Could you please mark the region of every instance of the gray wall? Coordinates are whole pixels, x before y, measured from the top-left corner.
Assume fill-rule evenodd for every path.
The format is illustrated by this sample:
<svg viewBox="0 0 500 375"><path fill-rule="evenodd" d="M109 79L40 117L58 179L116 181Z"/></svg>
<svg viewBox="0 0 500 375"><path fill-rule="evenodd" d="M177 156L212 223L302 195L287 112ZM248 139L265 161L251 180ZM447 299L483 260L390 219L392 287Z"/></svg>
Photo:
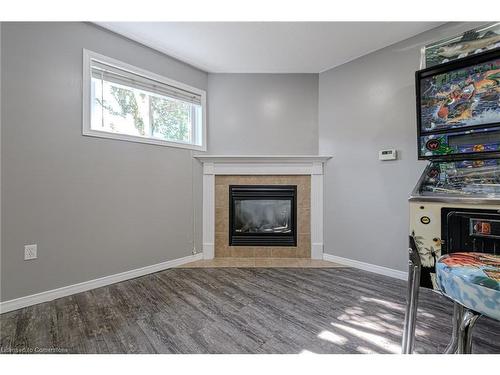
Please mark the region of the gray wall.
<svg viewBox="0 0 500 375"><path fill-rule="evenodd" d="M3 23L1 36L2 160L2 213L1 296L2 301L190 255L193 248L193 239L200 243L200 230L193 236L193 219L197 219L197 228L201 228L201 167L192 161L191 151L165 147L81 136L82 106L82 48L86 48L203 89L207 89L207 74L136 43L89 24L81 23ZM23 261L23 245L38 243L38 260Z"/></svg>
<svg viewBox="0 0 500 375"><path fill-rule="evenodd" d="M209 74L208 116L209 120L208 141L208 153L213 154L316 154L318 150L318 74Z"/></svg>
<svg viewBox="0 0 500 375"><path fill-rule="evenodd" d="M475 26L475 24L448 24L365 56L320 74L319 85L319 154L333 154L333 159L327 164L325 180L325 252L343 257L406 271L408 223L409 216L407 199L426 163L417 161L415 105L414 72L419 69L420 49L423 45L447 36L451 36ZM378 150L395 147L399 153L399 160L383 162L378 161Z"/></svg>
<svg viewBox="0 0 500 375"><path fill-rule="evenodd" d="M210 75L96 26L83 23L4 23L2 33L2 131L2 202L2 228L3 232L1 262L1 301L7 300L165 261L190 255L194 245L201 252L201 165L192 159L191 151L165 147L87 137L81 136L82 90L82 48L86 48L203 89L208 89L208 152L212 154L315 154L318 150L318 74L218 74ZM38 243L38 260L23 261L23 245Z"/></svg>
<svg viewBox="0 0 500 375"><path fill-rule="evenodd" d="M201 167L187 150L81 136L82 48L87 48L203 89L208 89L208 152L212 154L313 154L318 153L335 155L327 166L325 186L325 248L328 253L398 269L405 270L408 208L406 199L425 163L416 161L413 73L418 67L420 45L469 28L474 24L448 25L371 54L319 75L319 99L317 74L207 74L136 43L89 24L77 23L3 23L1 31L1 204L1 301L7 300L189 255L194 245L201 250ZM400 152L400 161L382 163L377 160L378 149L395 146ZM37 242L39 255L36 261L23 261L23 245Z"/></svg>

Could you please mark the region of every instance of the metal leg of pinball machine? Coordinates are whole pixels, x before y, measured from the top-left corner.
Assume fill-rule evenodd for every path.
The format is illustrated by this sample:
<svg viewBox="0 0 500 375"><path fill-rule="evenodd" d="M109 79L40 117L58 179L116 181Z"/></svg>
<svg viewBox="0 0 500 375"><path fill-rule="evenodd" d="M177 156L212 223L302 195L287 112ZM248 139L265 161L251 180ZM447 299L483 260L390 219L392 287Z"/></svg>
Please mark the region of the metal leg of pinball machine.
<svg viewBox="0 0 500 375"><path fill-rule="evenodd" d="M449 344L445 350L444 354L453 354L457 352L460 333L460 329L464 315L464 307L457 303L454 303L453 317L452 320L453 325L452 332L452 336Z"/></svg>
<svg viewBox="0 0 500 375"><path fill-rule="evenodd" d="M407 303L405 317L404 329L402 345L402 354L409 354L413 353L415 337L416 320L417 316L418 301L421 269L420 257L414 243L414 239L410 237L409 260L408 285L407 298Z"/></svg>
<svg viewBox="0 0 500 375"><path fill-rule="evenodd" d="M471 354L472 350L472 331L478 318L482 315L474 311L467 309L466 308L461 321L459 333L457 353L460 354Z"/></svg>

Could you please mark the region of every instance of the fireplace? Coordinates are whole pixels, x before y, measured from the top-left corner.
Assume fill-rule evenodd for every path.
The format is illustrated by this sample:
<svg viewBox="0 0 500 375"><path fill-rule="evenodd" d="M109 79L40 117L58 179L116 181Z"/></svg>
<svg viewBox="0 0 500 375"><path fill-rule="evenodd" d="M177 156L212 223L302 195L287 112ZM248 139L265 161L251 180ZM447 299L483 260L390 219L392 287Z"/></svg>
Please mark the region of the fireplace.
<svg viewBox="0 0 500 375"><path fill-rule="evenodd" d="M293 185L229 185L229 246L297 246L297 186Z"/></svg>

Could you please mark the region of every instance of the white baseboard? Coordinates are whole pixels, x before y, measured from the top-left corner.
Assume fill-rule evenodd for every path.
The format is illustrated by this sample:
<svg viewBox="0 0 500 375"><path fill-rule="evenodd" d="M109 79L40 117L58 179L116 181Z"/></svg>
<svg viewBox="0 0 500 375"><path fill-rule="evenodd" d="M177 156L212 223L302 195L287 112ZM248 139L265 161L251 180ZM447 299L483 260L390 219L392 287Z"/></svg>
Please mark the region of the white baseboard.
<svg viewBox="0 0 500 375"><path fill-rule="evenodd" d="M203 250L202 248L203 259L208 260L213 259L214 257L215 251L215 247L213 243L203 243Z"/></svg>
<svg viewBox="0 0 500 375"><path fill-rule="evenodd" d="M400 271L385 267L350 259L328 254L323 254L323 260L329 261L359 269L391 277L403 280L407 280L407 272Z"/></svg>
<svg viewBox="0 0 500 375"><path fill-rule="evenodd" d="M311 259L323 260L323 243L312 243L311 246Z"/></svg>
<svg viewBox="0 0 500 375"><path fill-rule="evenodd" d="M197 254L188 256L148 266L128 271L99 278L39 293L2 302L0 302L0 313L16 310L25 307L45 302L51 301L55 299L82 292L108 285L142 276L148 274L157 272L191 262L203 259L203 253Z"/></svg>

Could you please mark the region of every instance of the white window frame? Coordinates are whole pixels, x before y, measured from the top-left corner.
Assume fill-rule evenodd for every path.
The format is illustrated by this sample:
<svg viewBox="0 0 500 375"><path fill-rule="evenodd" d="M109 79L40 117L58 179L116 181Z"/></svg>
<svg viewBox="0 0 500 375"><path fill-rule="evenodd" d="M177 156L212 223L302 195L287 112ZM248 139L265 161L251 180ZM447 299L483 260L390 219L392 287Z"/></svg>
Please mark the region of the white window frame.
<svg viewBox="0 0 500 375"><path fill-rule="evenodd" d="M206 151L207 134L206 125L206 91L202 90L143 69L83 48L83 114L82 135L88 136L127 141L188 149L200 151ZM91 129L91 65L92 61L97 61L131 73L187 91L200 95L201 99L202 114L201 139L201 145L150 138L136 136Z"/></svg>

